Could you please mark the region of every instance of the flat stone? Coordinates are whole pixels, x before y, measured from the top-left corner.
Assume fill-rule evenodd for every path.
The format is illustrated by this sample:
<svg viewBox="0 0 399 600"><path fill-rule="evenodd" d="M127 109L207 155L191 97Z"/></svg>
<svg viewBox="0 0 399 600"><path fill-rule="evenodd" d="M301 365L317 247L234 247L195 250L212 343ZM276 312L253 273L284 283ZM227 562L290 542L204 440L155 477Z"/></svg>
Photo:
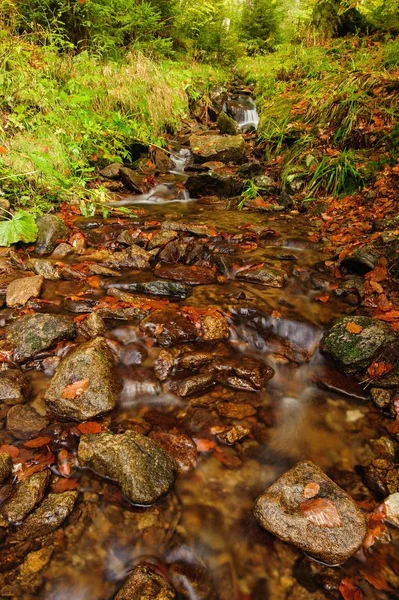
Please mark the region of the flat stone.
<svg viewBox="0 0 399 600"><path fill-rule="evenodd" d="M383 347L388 345L393 342L396 338L388 324L381 321L362 316L351 316L338 319L329 331L325 335L321 344L321 349L330 355L345 366L367 366L373 358ZM346 327L352 323L363 328L359 333L352 333Z"/></svg>
<svg viewBox="0 0 399 600"><path fill-rule="evenodd" d="M78 497L78 492L74 491L67 491L62 493L50 494L47 497L34 512L29 515L18 530L16 535L18 539L32 539L45 536L59 528L60 526L71 513L74 507Z"/></svg>
<svg viewBox="0 0 399 600"><path fill-rule="evenodd" d="M115 408L121 386L114 373L114 363L112 353L103 338L98 337L75 348L62 360L45 394L46 404L50 411L59 417L81 421L90 419L110 411ZM77 382L83 382L75 395L71 386Z"/></svg>
<svg viewBox="0 0 399 600"><path fill-rule="evenodd" d="M41 416L31 405L16 405L10 409L7 415L7 428L13 436L19 439L26 440L37 437L40 432L48 423L48 418Z"/></svg>
<svg viewBox="0 0 399 600"><path fill-rule="evenodd" d="M70 317L43 313L38 313L33 315L27 315L14 321L6 330L7 339L13 346L15 350L15 356L17 360L23 360L31 358L38 353L51 347L60 341L64 340L71 339L75 336L76 332L74 321Z"/></svg>
<svg viewBox="0 0 399 600"><path fill-rule="evenodd" d="M35 248L37 254L41 255L44 254L50 254L56 247L59 242L65 241L68 239L70 231L63 221L54 215L47 214L40 217L36 220L36 222L38 229L38 235Z"/></svg>
<svg viewBox="0 0 399 600"><path fill-rule="evenodd" d="M244 139L242 135L227 136L219 135L206 135L200 136L196 135L192 135L190 139L190 148L195 161L201 163L209 161L219 161L224 163L233 162L240 163L244 161L246 148Z"/></svg>
<svg viewBox="0 0 399 600"><path fill-rule="evenodd" d="M166 279L170 279L174 281L181 281L189 285L194 285L209 284L216 281L216 274L212 269L202 266L194 266L179 264L174 265L164 264L158 264L154 271L155 275Z"/></svg>
<svg viewBox="0 0 399 600"><path fill-rule="evenodd" d="M6 292L6 303L8 307L23 306L27 303L29 299L39 297L44 283L44 277L40 275L28 277L17 279L10 283Z"/></svg>
<svg viewBox="0 0 399 600"><path fill-rule="evenodd" d="M105 432L92 435L83 435L80 440L78 455L81 465L90 468L100 475L113 479L120 485L123 493L133 503L139 505L150 505L169 492L174 482L176 473L176 463L158 444L139 433L132 431L127 431L122 434L114 434Z"/></svg>
<svg viewBox="0 0 399 600"><path fill-rule="evenodd" d="M115 598L115 600L174 600L176 597L176 593L163 576L149 567L142 565L138 565L132 571Z"/></svg>
<svg viewBox="0 0 399 600"><path fill-rule="evenodd" d="M213 373L200 373L175 382L174 382L172 386L172 390L178 395L182 397L186 397L192 394L202 391L215 384L215 379Z"/></svg>
<svg viewBox="0 0 399 600"><path fill-rule="evenodd" d="M140 326L141 331L147 336L154 337L159 345L164 346L172 346L178 344L196 340L197 336L197 330L194 324L180 312L171 308L166 308L153 311L150 315L141 321Z"/></svg>
<svg viewBox="0 0 399 600"><path fill-rule="evenodd" d="M56 263L49 259L37 258L32 258L27 261L26 266L27 269L34 272L38 275L48 280L55 281L59 280L61 277L59 270L59 268Z"/></svg>
<svg viewBox="0 0 399 600"><path fill-rule="evenodd" d="M0 455L0 484L2 483L8 478L12 471L12 467L13 465L11 456L5 453L1 452Z"/></svg>
<svg viewBox="0 0 399 600"><path fill-rule="evenodd" d="M22 370L16 368L14 369L4 369L0 371L0 401L8 405L22 404L25 400L25 396L29 388L29 384Z"/></svg>
<svg viewBox="0 0 399 600"><path fill-rule="evenodd" d="M287 272L285 270L263 265L258 267L242 270L236 275L237 279L259 283L260 283L269 287L279 288L283 288L288 278Z"/></svg>
<svg viewBox="0 0 399 600"><path fill-rule="evenodd" d="M50 477L50 470L35 473L19 483L12 497L3 504L1 508L1 514L9 523L16 524L22 521L35 507L43 499Z"/></svg>
<svg viewBox="0 0 399 600"><path fill-rule="evenodd" d="M351 397L366 401L367 395L365 392L356 380L342 373L333 367L325 365L321 365L314 374L313 380L318 387Z"/></svg>
<svg viewBox="0 0 399 600"><path fill-rule="evenodd" d="M133 245L128 249L117 252L110 253L109 257L102 262L102 265L114 269L126 268L149 269L152 256L151 254L142 248L136 245Z"/></svg>
<svg viewBox="0 0 399 600"><path fill-rule="evenodd" d="M167 243L177 238L177 232L173 231L159 231L152 237L147 246L147 250L151 250L164 247Z"/></svg>
<svg viewBox="0 0 399 600"><path fill-rule="evenodd" d="M171 231L190 233L197 236L204 237L217 237L217 232L215 228L207 224L201 223L190 223L171 221L164 221L161 226L162 230L173 230Z"/></svg>
<svg viewBox="0 0 399 600"><path fill-rule="evenodd" d="M125 290L129 292L133 292L157 296L162 296L184 298L188 295L188 287L181 282L161 280L156 280L149 282L120 282L112 283L107 286L109 288L115 288L121 290Z"/></svg>
<svg viewBox="0 0 399 600"><path fill-rule="evenodd" d="M364 542L367 532L367 524L365 516L349 495L324 474L322 470L310 461L303 461L298 463L290 470L284 474L263 493L255 502L254 515L263 527L284 541L293 544L313 557L331 565L343 563L356 553ZM310 490L314 495L310 498L305 489L311 483ZM315 494L311 489L316 489L319 485L319 491Z"/></svg>
<svg viewBox="0 0 399 600"><path fill-rule="evenodd" d="M171 456L175 459L180 473L185 473L195 469L197 462L197 450L194 441L187 435L181 432L173 433L175 432L153 431L149 434L149 438L157 443Z"/></svg>

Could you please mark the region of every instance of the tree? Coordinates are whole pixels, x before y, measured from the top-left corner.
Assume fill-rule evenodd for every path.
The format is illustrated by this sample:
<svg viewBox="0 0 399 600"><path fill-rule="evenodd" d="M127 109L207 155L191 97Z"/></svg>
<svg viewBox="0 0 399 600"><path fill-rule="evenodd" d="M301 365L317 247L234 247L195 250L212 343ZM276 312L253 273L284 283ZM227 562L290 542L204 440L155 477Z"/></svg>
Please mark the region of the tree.
<svg viewBox="0 0 399 600"><path fill-rule="evenodd" d="M242 38L246 42L249 53L267 52L273 49L280 36L280 16L276 0L246 0L242 11L242 15L240 27Z"/></svg>

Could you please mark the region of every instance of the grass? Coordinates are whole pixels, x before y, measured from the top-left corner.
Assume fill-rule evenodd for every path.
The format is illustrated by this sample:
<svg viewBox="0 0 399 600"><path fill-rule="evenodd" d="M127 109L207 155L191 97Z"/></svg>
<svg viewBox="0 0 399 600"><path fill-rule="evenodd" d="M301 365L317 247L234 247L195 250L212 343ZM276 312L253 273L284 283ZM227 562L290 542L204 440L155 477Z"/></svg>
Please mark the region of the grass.
<svg viewBox="0 0 399 600"><path fill-rule="evenodd" d="M198 95L198 88L207 91L212 83L223 83L226 78L225 71L207 66L167 60L157 62L140 54L131 54L121 62L106 61L84 52L77 55L59 53L56 48L31 44L25 39L2 30L0 34L0 188L13 207L28 207L38 212L48 212L57 202L87 199L91 202L101 201L104 191L93 185L97 169L111 162L129 162L133 160L131 153L133 142L164 144L163 132L176 130L188 112L188 104L191 96Z"/></svg>
<svg viewBox="0 0 399 600"><path fill-rule="evenodd" d="M254 84L260 115L259 136L267 158L279 157L283 187L296 175L306 182L301 193L306 198L315 193L339 195L356 190L365 183L367 168L359 170L358 165L367 150L379 153L381 164L394 163L397 155L395 126L399 116L399 87L397 83L399 72L399 44L397 40L379 41L354 37L310 47L290 45L283 46L275 53L266 57L245 58L238 62L238 72L246 82Z"/></svg>

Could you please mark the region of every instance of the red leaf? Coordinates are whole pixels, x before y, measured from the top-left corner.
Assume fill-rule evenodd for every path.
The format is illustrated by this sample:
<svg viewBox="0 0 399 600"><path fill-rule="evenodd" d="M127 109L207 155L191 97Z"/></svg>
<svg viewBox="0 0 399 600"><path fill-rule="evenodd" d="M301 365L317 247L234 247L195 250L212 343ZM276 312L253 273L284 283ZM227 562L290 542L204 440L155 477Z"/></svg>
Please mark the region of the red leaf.
<svg viewBox="0 0 399 600"><path fill-rule="evenodd" d="M70 478L65 478L63 479L59 479L52 487L52 492L57 493L62 493L62 492L70 490L74 490L78 488L78 481L74 479Z"/></svg>
<svg viewBox="0 0 399 600"><path fill-rule="evenodd" d="M80 380L73 383L65 387L62 394L62 398L72 400L82 395L88 386L89 384L89 379L83 379L85 380Z"/></svg>
<svg viewBox="0 0 399 600"><path fill-rule="evenodd" d="M70 475L71 469L70 465L68 461L69 455L68 451L64 449L61 449L58 454L58 464L57 464L60 475L67 477Z"/></svg>
<svg viewBox="0 0 399 600"><path fill-rule="evenodd" d="M363 327L353 322L349 322L346 326L346 330L351 333L354 334L359 334L363 329Z"/></svg>
<svg viewBox="0 0 399 600"><path fill-rule="evenodd" d="M201 453L206 452L213 450L216 446L215 442L211 440L204 438L202 439L196 439L194 440L197 448L197 451Z"/></svg>
<svg viewBox="0 0 399 600"><path fill-rule="evenodd" d="M18 457L20 452L19 449L14 446L6 444L0 446L0 453L4 453L9 454L12 458L16 458Z"/></svg>
<svg viewBox="0 0 399 600"><path fill-rule="evenodd" d="M306 485L303 492L303 496L304 498L309 499L313 498L319 493L320 489L320 485L316 482L311 482Z"/></svg>
<svg viewBox="0 0 399 600"><path fill-rule="evenodd" d="M390 372L393 368L393 364L375 360L371 364L368 368L367 372L370 377L375 378L379 377L385 374Z"/></svg>
<svg viewBox="0 0 399 600"><path fill-rule="evenodd" d="M342 520L334 504L330 500L323 498L318 498L305 501L305 502L300 505L300 510L306 518L318 527L333 528L342 526Z"/></svg>
<svg viewBox="0 0 399 600"><path fill-rule="evenodd" d="M30 448L38 448L47 444L51 442L53 438L45 436L41 436L43 437L38 437L34 439L28 441L24 443L24 446Z"/></svg>
<svg viewBox="0 0 399 600"><path fill-rule="evenodd" d="M344 600L363 600L363 596L361 590L354 584L350 578L344 578L341 582L339 586L339 590Z"/></svg>
<svg viewBox="0 0 399 600"><path fill-rule="evenodd" d="M82 434L94 434L99 433L103 430L100 424L94 421L88 421L90 422L85 422L78 425L77 428Z"/></svg>

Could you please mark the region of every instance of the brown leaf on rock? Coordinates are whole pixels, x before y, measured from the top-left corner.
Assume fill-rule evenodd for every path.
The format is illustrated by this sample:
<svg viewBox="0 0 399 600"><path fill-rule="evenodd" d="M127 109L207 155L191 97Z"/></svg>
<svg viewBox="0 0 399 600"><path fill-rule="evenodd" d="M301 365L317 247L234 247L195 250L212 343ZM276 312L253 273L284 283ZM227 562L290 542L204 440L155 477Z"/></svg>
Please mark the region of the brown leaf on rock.
<svg viewBox="0 0 399 600"><path fill-rule="evenodd" d="M320 489L320 485L316 482L309 482L305 487L303 493L303 497L307 499L309 499L313 498L319 493Z"/></svg>
<svg viewBox="0 0 399 600"><path fill-rule="evenodd" d="M368 375L373 378L376 378L388 373L393 369L393 364L375 360L371 364L368 368L367 371Z"/></svg>
<svg viewBox="0 0 399 600"><path fill-rule="evenodd" d="M83 379L85 380L80 380L73 383L65 387L62 394L62 398L72 400L82 395L87 388L89 384L89 379Z"/></svg>
<svg viewBox="0 0 399 600"><path fill-rule="evenodd" d="M51 442L52 441L51 437L46 436L42 436L28 441L24 443L24 446L28 448L38 448L47 444Z"/></svg>
<svg viewBox="0 0 399 600"><path fill-rule="evenodd" d="M349 322L346 326L346 330L351 333L354 334L360 334L363 329L363 327L362 326L358 324L353 322Z"/></svg>
<svg viewBox="0 0 399 600"><path fill-rule="evenodd" d="M102 430L102 426L98 423L94 421L88 421L78 425L77 428L82 434L93 434L100 433Z"/></svg>
<svg viewBox="0 0 399 600"><path fill-rule="evenodd" d="M307 519L317 526L328 528L341 527L343 523L339 514L334 504L330 500L323 498L319 498L315 499L311 499L304 502L300 505L300 511Z"/></svg>

